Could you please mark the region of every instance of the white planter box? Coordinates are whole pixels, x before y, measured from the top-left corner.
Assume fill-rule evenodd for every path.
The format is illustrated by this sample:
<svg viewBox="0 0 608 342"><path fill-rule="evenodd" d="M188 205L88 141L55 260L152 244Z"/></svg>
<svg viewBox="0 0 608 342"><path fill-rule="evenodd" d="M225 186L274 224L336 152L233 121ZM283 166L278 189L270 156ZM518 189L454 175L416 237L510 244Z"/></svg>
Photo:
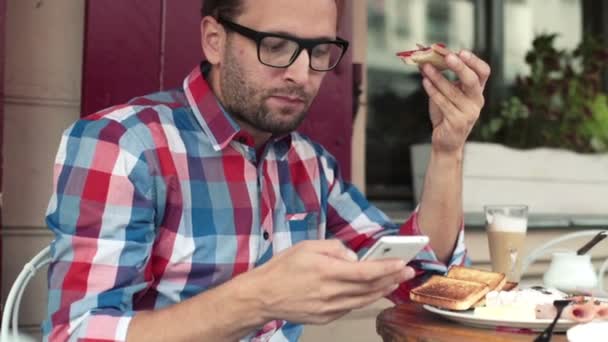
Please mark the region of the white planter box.
<svg viewBox="0 0 608 342"><path fill-rule="evenodd" d="M478 143L467 143L465 147L464 165L463 204L465 212L482 212L485 204L529 204L531 212L553 214L608 215L608 154L579 154L563 150L542 148L530 150L519 150L508 148L498 144ZM430 152L430 144L411 145L412 167L415 195L418 203Z"/></svg>

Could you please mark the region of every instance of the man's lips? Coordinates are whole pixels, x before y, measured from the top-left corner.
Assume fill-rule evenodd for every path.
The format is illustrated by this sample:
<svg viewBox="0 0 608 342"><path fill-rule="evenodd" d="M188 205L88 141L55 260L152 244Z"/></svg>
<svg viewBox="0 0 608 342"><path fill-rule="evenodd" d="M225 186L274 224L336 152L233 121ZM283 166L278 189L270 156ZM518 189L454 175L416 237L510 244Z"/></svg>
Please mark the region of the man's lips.
<svg viewBox="0 0 608 342"><path fill-rule="evenodd" d="M283 102L286 102L292 104L300 104L305 102L304 98L298 96L282 95L274 95L270 97L272 98Z"/></svg>

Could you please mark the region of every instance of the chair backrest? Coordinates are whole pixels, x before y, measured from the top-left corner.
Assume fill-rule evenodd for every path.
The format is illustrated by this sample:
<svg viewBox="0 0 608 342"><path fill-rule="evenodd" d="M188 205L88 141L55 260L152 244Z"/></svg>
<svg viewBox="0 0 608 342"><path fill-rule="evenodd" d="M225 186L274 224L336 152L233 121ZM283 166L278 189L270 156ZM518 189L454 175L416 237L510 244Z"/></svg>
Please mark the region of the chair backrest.
<svg viewBox="0 0 608 342"><path fill-rule="evenodd" d="M30 280L35 276L37 271L49 264L51 259L50 252L50 247L47 247L42 250L27 263L24 266L11 287L4 306L0 331L0 342L20 341L21 336L18 330L19 309L24 292Z"/></svg>
<svg viewBox="0 0 608 342"><path fill-rule="evenodd" d="M588 236L591 237L596 235L606 230L584 230L563 235L549 241L538 247L528 254L528 256L522 261L521 275L525 274L529 266L533 264L537 259L544 255L552 252L551 248L563 242L570 240ZM600 268L598 272L598 289L604 291L606 290L603 282L605 273L608 268L608 258Z"/></svg>

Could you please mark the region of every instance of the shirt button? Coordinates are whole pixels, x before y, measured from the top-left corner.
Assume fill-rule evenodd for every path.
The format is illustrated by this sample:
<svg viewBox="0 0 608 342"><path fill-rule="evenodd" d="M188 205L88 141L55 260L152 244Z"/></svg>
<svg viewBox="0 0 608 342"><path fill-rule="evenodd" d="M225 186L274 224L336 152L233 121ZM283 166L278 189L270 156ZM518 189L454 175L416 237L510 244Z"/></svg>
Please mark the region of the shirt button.
<svg viewBox="0 0 608 342"><path fill-rule="evenodd" d="M263 236L264 240L268 240L270 236L268 232L266 231L264 231Z"/></svg>

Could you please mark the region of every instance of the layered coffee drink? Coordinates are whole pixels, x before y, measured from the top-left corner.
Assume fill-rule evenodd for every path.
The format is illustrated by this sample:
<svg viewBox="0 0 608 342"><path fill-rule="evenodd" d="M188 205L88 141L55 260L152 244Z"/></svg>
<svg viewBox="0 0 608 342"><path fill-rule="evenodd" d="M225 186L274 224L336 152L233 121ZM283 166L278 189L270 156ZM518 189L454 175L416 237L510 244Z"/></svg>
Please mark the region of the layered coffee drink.
<svg viewBox="0 0 608 342"><path fill-rule="evenodd" d="M519 282L520 278L521 263L523 258L523 251L527 229L527 207L523 206L489 206L485 208L486 210L486 229L488 237L490 254L493 271L504 273L510 282Z"/></svg>

